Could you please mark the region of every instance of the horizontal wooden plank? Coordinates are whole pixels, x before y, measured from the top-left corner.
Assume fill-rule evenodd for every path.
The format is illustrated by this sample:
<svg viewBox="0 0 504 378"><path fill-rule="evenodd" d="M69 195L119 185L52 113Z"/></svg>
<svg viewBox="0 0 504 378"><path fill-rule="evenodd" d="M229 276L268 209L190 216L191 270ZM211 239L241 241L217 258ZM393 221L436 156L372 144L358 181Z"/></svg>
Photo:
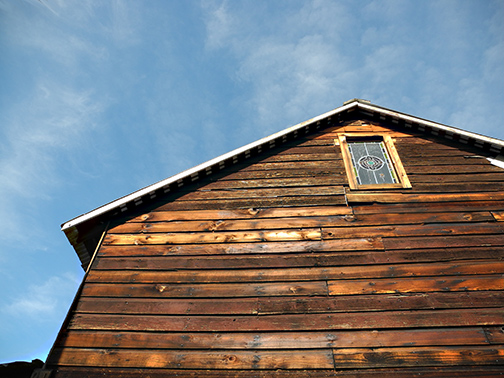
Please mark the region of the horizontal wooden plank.
<svg viewBox="0 0 504 378"><path fill-rule="evenodd" d="M504 210L504 201L470 201L466 202L445 202L391 203L381 204L377 203L369 204L356 204L351 207L355 215L366 214L374 214L399 213L403 214L427 212L427 213L442 212L460 212L483 211L487 210L489 211Z"/></svg>
<svg viewBox="0 0 504 378"><path fill-rule="evenodd" d="M313 349L336 348L366 348L416 346L469 345L489 345L482 327L398 330L308 332L233 333L197 333L189 334L185 333L105 332L73 331L63 336L60 340L60 346L75 348L125 348L148 349L200 349L204 350L221 349Z"/></svg>
<svg viewBox="0 0 504 378"><path fill-rule="evenodd" d="M299 155L303 154L307 155L324 154L329 154L333 155L338 152L333 142L333 144L324 143L323 145L309 145L297 142L289 144L286 144L284 148L280 148L274 151L276 156L281 155Z"/></svg>
<svg viewBox="0 0 504 378"><path fill-rule="evenodd" d="M301 147L314 146L328 146L334 148L334 139L317 139L313 137L315 135L309 135L304 140L297 144L297 146Z"/></svg>
<svg viewBox="0 0 504 378"><path fill-rule="evenodd" d="M316 367L320 369L329 369L333 367L332 351L328 350L274 351L263 350L249 351L202 351L186 350L182 351L154 350L102 349L66 348L54 350L50 356L49 363L56 363L62 366L124 367L147 368L215 369L303 369Z"/></svg>
<svg viewBox="0 0 504 378"><path fill-rule="evenodd" d="M429 263L396 264L360 266L312 267L308 268L260 269L253 269L231 270L227 269L215 270L142 271L118 270L93 270L89 272L86 282L125 283L131 282L140 283L214 283L249 282L302 281L367 278L438 276L495 274L504 274L504 263L489 261L460 261L453 263L449 262Z"/></svg>
<svg viewBox="0 0 504 378"><path fill-rule="evenodd" d="M504 228L495 222L489 223L479 223L467 222L466 224L456 223L441 223L410 225L385 225L381 227L376 226L348 228L340 227L330 227L322 229L322 240L348 238L371 237L393 238L400 237L423 236L469 235L490 234L497 234L504 233ZM407 219L406 215L404 218Z"/></svg>
<svg viewBox="0 0 504 378"><path fill-rule="evenodd" d="M213 210L199 210L155 211L137 216L126 222L167 222L171 221L216 220L247 219L278 218L301 217L352 215L352 208L345 206L328 206L306 207L282 208L252 208L246 209L224 210L219 209Z"/></svg>
<svg viewBox="0 0 504 378"><path fill-rule="evenodd" d="M417 156L405 155L407 156L400 155L402 159L404 164L409 167L416 166L438 166L449 165L453 167L456 171L459 166L482 165L486 165L490 164L486 158L482 156L478 155L473 155L466 153L465 154L446 156Z"/></svg>
<svg viewBox="0 0 504 378"><path fill-rule="evenodd" d="M104 240L104 244L117 245L133 245L156 244L181 244L204 243L232 243L255 242L262 242L266 241L273 242L312 240L321 240L321 233L320 229L312 228L292 230L272 230L256 231L252 230L244 232L239 231L225 232L210 232L188 233L164 233L142 234L107 234Z"/></svg>
<svg viewBox="0 0 504 378"><path fill-rule="evenodd" d="M501 274L491 276L467 276L447 277L447 276L432 278L407 278L385 279L352 280L346 281L342 280L336 281L329 281L328 284L330 295L372 294L391 293L399 293L445 291L497 290L504 288L504 278Z"/></svg>
<svg viewBox="0 0 504 378"><path fill-rule="evenodd" d="M154 298L158 297L171 298L200 298L244 297L279 296L310 295L327 295L327 287L325 281L310 281L308 282L270 283L260 283L208 284L167 284L163 283L147 284L122 285L114 284L101 284L89 283L83 288L82 296L134 297L147 297Z"/></svg>
<svg viewBox="0 0 504 378"><path fill-rule="evenodd" d="M280 242L252 243L232 243L202 244L160 245L150 244L150 246L155 247L160 255L190 255L243 254L296 253L322 251L329 251L333 252L342 251L383 250L383 245L380 238L359 238L357 239L350 239L319 241L310 241L302 240L298 241ZM100 249L100 251L106 251L110 256L112 252L107 246L112 246L116 247L126 244L108 243L108 238ZM144 253L149 249L149 244L132 244L137 249L133 253ZM122 242L134 242L136 236L131 236ZM124 249L113 249L121 252L123 256L130 254ZM297 234L292 234L293 238Z"/></svg>
<svg viewBox="0 0 504 378"><path fill-rule="evenodd" d="M343 313L319 314L292 314L255 316L242 316L238 315L224 316L188 316L116 315L92 314L75 314L68 326L69 330L83 330L165 332L241 332L292 331L343 330L403 328L457 327L500 326L504 323L504 311L500 308L488 308L486 309L459 309L371 312L357 312L350 315Z"/></svg>
<svg viewBox="0 0 504 378"><path fill-rule="evenodd" d="M466 193L444 194L439 193L433 194L400 193L379 192L355 191L347 192L346 197L349 203L375 202L380 203L428 202L455 202L478 201L500 201L504 200L504 192L476 193Z"/></svg>
<svg viewBox="0 0 504 378"><path fill-rule="evenodd" d="M478 259L482 260L489 259L504 260L504 253L502 247L482 247L425 249L378 251L344 251L336 252L314 251L310 253L310 249L306 249L306 253L302 253L301 248L297 253L283 254L267 253L247 254L248 250L244 248L244 254L238 254L237 249L228 255L219 255L219 249L214 246L207 246L211 251L205 250L201 253L197 246L177 246L175 251L171 250L171 246L102 246L98 253L99 259L95 259L94 268L103 270L114 269L161 270L192 269L235 269L268 267L272 268L358 265L417 262L436 262ZM203 254L215 251L215 255ZM180 256L175 255L176 251L181 251ZM193 254L188 253L192 250Z"/></svg>
<svg viewBox="0 0 504 378"><path fill-rule="evenodd" d="M412 174L408 175L408 177L412 183L429 183L438 183L440 184L456 182L479 182L483 183L494 182L504 182L504 173L492 172L494 173L474 173L460 174L455 172L451 174L422 174L416 175Z"/></svg>
<svg viewBox="0 0 504 378"><path fill-rule="evenodd" d="M317 152L313 151L309 154L304 151L298 154L291 151L289 152L284 151L283 153L276 154L260 159L260 163L285 162L291 162L298 163L296 162L317 161L335 161L342 157L335 148L325 150L324 152Z"/></svg>
<svg viewBox="0 0 504 378"><path fill-rule="evenodd" d="M77 377L96 378L108 377L121 378L135 378L141 376L152 378L163 378L171 376L181 378L264 378L266 372L268 378L374 378L382 377L399 378L421 377L426 378L493 378L502 376L502 366L445 366L410 368L406 367L392 368L329 370L280 370L282 369L264 371L258 370L251 370L193 369L189 370L173 369L146 369L71 367L59 366L53 372L54 378L73 378Z"/></svg>
<svg viewBox="0 0 504 378"><path fill-rule="evenodd" d="M456 140L449 140L449 139L433 135L431 135L427 132L420 131L418 138L396 138L396 144L407 148L424 149L438 149L462 151L473 151L474 153L482 151L481 149L477 149L470 145L461 143ZM415 128L406 128L405 130L411 131L415 131ZM416 132L419 132L417 129Z"/></svg>
<svg viewBox="0 0 504 378"><path fill-rule="evenodd" d="M499 234L495 235L476 235L472 236L468 235L458 236L441 236L419 237L387 238L383 238L383 242L387 250L425 248L461 247L491 247L504 246L504 234Z"/></svg>
<svg viewBox="0 0 504 378"><path fill-rule="evenodd" d="M252 189L270 188L307 187L314 187L341 186L347 183L346 177L343 175L329 175L322 177L318 177L314 176L310 177L297 177L275 178L269 178L259 179L252 177L248 179L243 179L237 180L226 177L226 180L219 180L202 186L199 190L211 190Z"/></svg>
<svg viewBox="0 0 504 378"><path fill-rule="evenodd" d="M296 187L274 188L251 188L220 190L199 190L185 193L178 197L178 201L212 200L233 199L273 198L291 197L334 196L344 195L344 190L343 186L318 186L315 191L312 187Z"/></svg>
<svg viewBox="0 0 504 378"><path fill-rule="evenodd" d="M421 132L420 137L414 138L396 138L396 145L402 145L408 148L424 148L437 149L456 150L460 150L475 153L482 153L481 149L476 148L470 145L461 143L456 140L451 140L444 138L432 135L428 133Z"/></svg>
<svg viewBox="0 0 504 378"><path fill-rule="evenodd" d="M404 348L349 349L334 349L334 357L336 368L362 368L418 366L469 365L496 365L494 364L504 365L504 349L501 347L489 346L485 347L474 346L476 347L446 347L440 348L426 347Z"/></svg>
<svg viewBox="0 0 504 378"><path fill-rule="evenodd" d="M257 163L246 165L239 167L241 172L252 171L265 171L272 170L276 171L294 169L292 170L303 169L331 169L340 168L344 166L340 160L334 160L328 161L324 160L322 161L309 161L287 162Z"/></svg>
<svg viewBox="0 0 504 378"><path fill-rule="evenodd" d="M217 209L221 210L230 209L243 209L269 207L287 207L300 206L304 207L309 206L329 206L331 205L338 206L346 204L344 195L333 195L329 196L301 196L265 198L222 199L218 200L175 201L166 203L160 206L157 210L196 210Z"/></svg>
<svg viewBox="0 0 504 378"><path fill-rule="evenodd" d="M395 145L397 150L402 159L407 161L411 159L423 159L427 162L432 158L445 158L448 162L453 158L468 157L468 159L472 159L472 157L479 158L487 153L481 150L477 150L471 147L469 149L463 148L464 149L457 148L447 145L433 143L421 141L418 142L414 139L408 139L406 143L400 143L396 138Z"/></svg>
<svg viewBox="0 0 504 378"><path fill-rule="evenodd" d="M298 296L292 298L286 297L222 298L217 299L212 298L173 298L145 298L81 297L75 312L88 313L123 314L168 315L185 315L189 314L200 315L258 315L312 313L353 312L368 311L403 310L435 309L501 307L504 302L504 291L468 291L464 292L430 292L404 295L396 294L339 296L335 297L317 296L306 297Z"/></svg>
<svg viewBox="0 0 504 378"><path fill-rule="evenodd" d="M498 173L502 172L502 168L500 168L482 160L481 163L483 164L461 165L457 165L455 166L458 173L462 174L485 173ZM427 165L423 166L406 166L406 170L408 174L432 174L453 173L454 166L450 165Z"/></svg>
<svg viewBox="0 0 504 378"><path fill-rule="evenodd" d="M494 222L494 218L489 211L480 211L482 212L414 213L407 215L401 214L364 214L354 215L350 214L338 215L286 217L262 219L228 219L216 218L206 221L199 220L195 221L181 221L177 220L141 222L129 222L116 226L109 231L110 234L121 233L141 233L178 232L204 232L246 230L264 230L273 229L335 227L349 227L374 225L423 224L429 223L480 222ZM504 225L489 225L498 228L504 232ZM159 219L158 213L152 213L151 218Z"/></svg>
<svg viewBox="0 0 504 378"><path fill-rule="evenodd" d="M402 159L407 160L412 158L428 160L432 158L444 158L448 160L454 157L468 157L470 160L473 156L476 158L480 158L488 153L480 150L478 154L474 151L468 151L464 149L455 148L447 145L437 144L433 143L427 144L414 143L414 140L408 140L407 143L398 143L396 138L396 148Z"/></svg>
<svg viewBox="0 0 504 378"><path fill-rule="evenodd" d="M290 169L274 170L269 170L265 171L259 170L255 170L237 171L236 168L232 170L227 170L222 174L226 173L221 180L223 181L240 180L269 179L310 178L316 177L317 178L321 178L325 177L334 178L340 180L346 176L345 167L337 165L333 167L318 167Z"/></svg>
<svg viewBox="0 0 504 378"><path fill-rule="evenodd" d="M113 228L109 233L136 233L181 232L204 232L244 230L266 230L296 228L309 228L320 227L324 225L333 225L346 222L343 216L326 216L324 217L312 217L282 218L255 220L222 220L218 219L211 221L176 221L149 223L126 223ZM494 218L488 213L492 220Z"/></svg>
<svg viewBox="0 0 504 378"><path fill-rule="evenodd" d="M504 190L504 182L446 182L441 185L438 183L424 183L420 181L412 182L412 191L420 193L420 192L427 193L455 193L478 192L498 192Z"/></svg>

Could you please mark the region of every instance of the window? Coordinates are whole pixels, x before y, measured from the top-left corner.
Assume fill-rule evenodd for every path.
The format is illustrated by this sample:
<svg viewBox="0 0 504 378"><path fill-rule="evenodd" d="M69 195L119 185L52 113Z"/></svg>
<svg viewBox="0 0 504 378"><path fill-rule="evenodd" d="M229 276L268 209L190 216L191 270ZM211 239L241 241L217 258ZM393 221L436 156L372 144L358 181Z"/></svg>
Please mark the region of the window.
<svg viewBox="0 0 504 378"><path fill-rule="evenodd" d="M335 143L340 145L347 174L349 181L350 189L372 189L411 188L411 185L400 160L390 135L380 135L350 134L339 134Z"/></svg>

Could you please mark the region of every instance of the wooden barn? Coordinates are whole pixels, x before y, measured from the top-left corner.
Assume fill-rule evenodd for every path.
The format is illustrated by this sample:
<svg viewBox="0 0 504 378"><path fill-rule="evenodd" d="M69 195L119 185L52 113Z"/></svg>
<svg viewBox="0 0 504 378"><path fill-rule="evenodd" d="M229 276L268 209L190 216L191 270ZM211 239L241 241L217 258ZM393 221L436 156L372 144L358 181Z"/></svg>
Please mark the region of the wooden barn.
<svg viewBox="0 0 504 378"><path fill-rule="evenodd" d="M33 377L209 377L220 378L270 377L274 378L301 377L491 377L504 375L504 141L418 118L355 99L325 114L248 145L117 200L65 223L62 227L87 273L44 367Z"/></svg>

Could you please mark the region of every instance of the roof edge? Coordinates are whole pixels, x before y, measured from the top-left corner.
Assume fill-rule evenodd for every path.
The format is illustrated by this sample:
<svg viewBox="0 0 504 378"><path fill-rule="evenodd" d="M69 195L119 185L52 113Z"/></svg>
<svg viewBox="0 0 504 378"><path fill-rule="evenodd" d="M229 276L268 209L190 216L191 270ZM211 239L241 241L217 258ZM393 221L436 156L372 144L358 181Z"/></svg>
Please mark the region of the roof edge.
<svg viewBox="0 0 504 378"><path fill-rule="evenodd" d="M497 146L504 147L504 141L499 139L468 131L462 129L431 121L422 118L391 110L371 103L365 100L356 100L359 108L372 111L373 112L378 110L381 113L390 117L403 120L407 123L417 123L450 133L457 134L464 137L478 140L484 143L493 144Z"/></svg>
<svg viewBox="0 0 504 378"><path fill-rule="evenodd" d="M332 110L323 114L282 130L269 136L248 144L191 168L168 178L155 183L97 208L89 212L72 219L61 225L61 229L64 231L68 229L111 210L145 195L174 183L184 178L205 170L217 164L254 148L271 142L319 121L326 118L355 106L355 102L354 102Z"/></svg>
<svg viewBox="0 0 504 378"><path fill-rule="evenodd" d="M195 175L210 168L215 165L260 146L264 145L295 132L324 119L349 110L354 107L359 109L365 113L368 112L372 114L379 113L383 117L388 116L397 121L400 120L404 121L406 125L414 123L442 132L445 136L458 135L461 142L466 144L469 139L473 139L480 142L482 148L484 143L494 147L497 156L500 150L504 149L504 141L494 138L467 131L395 111L372 104L370 101L359 99L352 99L344 103L344 105L271 135L236 149L163 180L148 186L97 208L89 212L72 219L62 224L61 228L64 232L69 229L112 210L119 208L130 202L152 193L160 189L165 188L176 182L188 177Z"/></svg>

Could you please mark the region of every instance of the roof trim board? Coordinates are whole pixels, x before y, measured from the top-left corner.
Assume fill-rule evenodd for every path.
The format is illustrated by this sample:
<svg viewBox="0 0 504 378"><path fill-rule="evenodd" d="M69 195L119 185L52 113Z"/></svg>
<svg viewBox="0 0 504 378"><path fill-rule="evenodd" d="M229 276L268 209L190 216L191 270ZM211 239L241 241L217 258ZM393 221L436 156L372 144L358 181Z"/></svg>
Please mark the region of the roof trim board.
<svg viewBox="0 0 504 378"><path fill-rule="evenodd" d="M300 135L321 127L321 123L330 119L354 112L377 119L386 120L399 124L403 127L452 140L486 150L495 155L493 158L488 158L491 163L502 167L502 157L504 153L504 141L474 133L391 110L372 104L368 100L354 99L346 102L340 107L261 139L234 150L170 177L134 192L95 209L66 222L60 226L77 253L84 269L88 266L97 240L84 240L92 229L102 221L153 200L157 197L175 191L187 183L191 183L240 161L284 142L291 138L296 138ZM96 226L102 231L106 225Z"/></svg>
<svg viewBox="0 0 504 378"><path fill-rule="evenodd" d="M423 119L394 111L374 105L359 102L358 106L359 108L368 110L372 113L376 112L378 108L378 112L385 116L389 116L393 118L405 121L407 127L413 123L416 123L442 131L449 134L455 134L460 136L459 140L464 144L464 140L473 139L480 141L482 143L487 143L491 145L495 145L501 147L496 149L496 152L500 150L504 145L504 141L494 138L471 132Z"/></svg>
<svg viewBox="0 0 504 378"><path fill-rule="evenodd" d="M266 144L295 132L309 125L331 116L337 111L341 112L353 107L355 105L352 103L325 113L316 117L293 126L259 140L246 145L215 158L163 180L127 195L100 207L92 211L75 218L63 224L61 228L64 231L69 228L77 225L97 216L116 208L120 207L124 204L135 200L151 193L159 189L167 187L171 184L205 170L215 165L258 147Z"/></svg>
<svg viewBox="0 0 504 378"><path fill-rule="evenodd" d="M127 195L75 218L63 224L60 228L64 231L116 208L120 208L125 204L138 199L146 195L150 195L159 189L166 188L172 184L206 170L219 163L235 157L252 149L269 143L317 122L323 119L327 118L354 108L368 112L372 115L378 112L382 118L389 116L393 119L404 121L406 127L410 126L414 123L431 128L440 132L449 139L453 135L458 135L458 138L461 143L468 143L468 139L473 139L481 145L475 147L481 147L485 144L490 144L490 150L494 150L497 154L504 148L504 141L463 130L394 111L371 104L368 100L353 99L347 102L342 106L286 129L234 150L163 180Z"/></svg>

